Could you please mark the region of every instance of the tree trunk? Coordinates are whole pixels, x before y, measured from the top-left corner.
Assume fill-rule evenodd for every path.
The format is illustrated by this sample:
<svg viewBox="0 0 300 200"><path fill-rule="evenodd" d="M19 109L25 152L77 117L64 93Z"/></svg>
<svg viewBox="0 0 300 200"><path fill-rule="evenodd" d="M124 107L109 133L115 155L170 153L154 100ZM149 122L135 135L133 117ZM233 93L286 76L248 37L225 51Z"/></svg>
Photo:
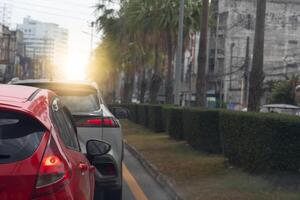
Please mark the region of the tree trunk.
<svg viewBox="0 0 300 200"><path fill-rule="evenodd" d="M209 8L209 0L203 0L202 14L201 29L200 42L199 46L198 65L197 81L196 90L197 91L196 98L196 102L197 106L204 107L206 107L206 73L207 53L207 40L208 28Z"/></svg>
<svg viewBox="0 0 300 200"><path fill-rule="evenodd" d="M133 70L127 69L126 68L125 75L125 79L124 84L123 93L122 97L123 95L122 103L131 103L132 97L134 78L134 74Z"/></svg>
<svg viewBox="0 0 300 200"><path fill-rule="evenodd" d="M146 76L146 71L145 73L146 69L144 67L142 70L142 76L141 74L142 78L140 88L140 100L139 98L140 103L144 103L145 101L145 95L147 87Z"/></svg>
<svg viewBox="0 0 300 200"><path fill-rule="evenodd" d="M160 64L159 51L158 43L156 43L155 46L155 59L154 68L154 72L152 76L149 90L150 92L150 102L154 104L157 103L157 97L160 87L160 85L162 80L160 75L159 64Z"/></svg>
<svg viewBox="0 0 300 200"><path fill-rule="evenodd" d="M264 74L263 70L264 60L264 38L265 26L266 4L266 0L257 0L256 24L256 28L254 41L253 56L253 60L252 69L250 75L249 95L248 102L248 111L259 111L260 107L260 103L261 97L263 93L263 88Z"/></svg>
<svg viewBox="0 0 300 200"><path fill-rule="evenodd" d="M167 30L167 39L166 37L167 42L166 46L167 50L168 63L167 76L165 88L166 92L166 103L168 104L172 104L174 99L173 98L173 88L172 84L173 76L173 67L172 63L173 59L173 48L172 41L173 43L172 34L170 30Z"/></svg>

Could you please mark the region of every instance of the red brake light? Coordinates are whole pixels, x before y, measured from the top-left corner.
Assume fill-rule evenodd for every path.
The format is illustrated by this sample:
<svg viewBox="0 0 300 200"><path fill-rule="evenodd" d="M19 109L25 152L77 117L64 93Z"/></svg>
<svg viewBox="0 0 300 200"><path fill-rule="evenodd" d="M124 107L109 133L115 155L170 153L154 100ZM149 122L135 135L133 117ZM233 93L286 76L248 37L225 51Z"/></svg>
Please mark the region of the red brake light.
<svg viewBox="0 0 300 200"><path fill-rule="evenodd" d="M78 123L76 124L80 127L95 127L93 126L100 127L108 127L106 128L113 127L119 127L118 123L112 118L93 118L91 119L86 119L82 120Z"/></svg>
<svg viewBox="0 0 300 200"><path fill-rule="evenodd" d="M101 119L87 119L89 120L85 120L87 121L82 123L83 124L87 124L85 125L92 124L97 125L101 125Z"/></svg>
<svg viewBox="0 0 300 200"><path fill-rule="evenodd" d="M54 140L50 137L49 142L47 145L42 161L40 167L38 175L36 184L36 188L33 194L34 198L52 193L58 190L68 183L68 181L71 175L71 171L69 166L66 160L62 155L59 150Z"/></svg>
<svg viewBox="0 0 300 200"><path fill-rule="evenodd" d="M44 159L44 161L43 166L46 167L56 167L61 165L62 163L60 159L58 158L60 157L54 156L50 156Z"/></svg>
<svg viewBox="0 0 300 200"><path fill-rule="evenodd" d="M109 126L113 126L114 124L114 123L113 119L109 118L104 118L103 120L103 124Z"/></svg>

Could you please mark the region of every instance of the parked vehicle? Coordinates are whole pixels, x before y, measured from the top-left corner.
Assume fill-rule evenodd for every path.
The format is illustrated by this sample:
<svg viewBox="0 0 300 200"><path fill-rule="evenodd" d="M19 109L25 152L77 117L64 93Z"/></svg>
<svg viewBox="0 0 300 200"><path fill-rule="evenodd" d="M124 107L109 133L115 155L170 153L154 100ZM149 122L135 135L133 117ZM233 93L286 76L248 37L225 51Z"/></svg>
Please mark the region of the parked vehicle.
<svg viewBox="0 0 300 200"><path fill-rule="evenodd" d="M5 85L0 85L0 192L0 196L2 200L53 199L64 199L93 200L95 180L94 176L95 168L81 151L76 131L67 109L53 92L32 87ZM92 140L87 142L88 158L92 160L96 156L100 156L108 152L110 148L108 144L98 141ZM94 151L96 145L100 150Z"/></svg>
<svg viewBox="0 0 300 200"><path fill-rule="evenodd" d="M293 115L297 115L300 116L300 107L292 105L284 104L268 104L270 105L265 105L261 107L260 112L278 113Z"/></svg>
<svg viewBox="0 0 300 200"><path fill-rule="evenodd" d="M70 110L75 120L78 132L79 141L83 152L86 152L85 144L89 140L94 139L103 140L107 142L111 145L111 149L109 153L94 160L92 164L97 168L95 177L96 181L96 191L104 190L105 199L109 199L118 200L122 199L122 171L123 149L123 137L120 123L108 109L104 104L99 90L96 84L77 82L58 82L43 80L17 80L10 83L11 84L32 86L51 90L55 92Z"/></svg>

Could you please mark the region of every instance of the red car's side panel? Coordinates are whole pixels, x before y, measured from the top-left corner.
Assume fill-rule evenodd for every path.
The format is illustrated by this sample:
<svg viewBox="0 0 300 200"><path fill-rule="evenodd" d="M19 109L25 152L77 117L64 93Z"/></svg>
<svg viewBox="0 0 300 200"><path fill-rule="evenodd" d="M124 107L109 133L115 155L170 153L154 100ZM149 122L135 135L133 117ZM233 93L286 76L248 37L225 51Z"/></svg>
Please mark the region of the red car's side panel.
<svg viewBox="0 0 300 200"><path fill-rule="evenodd" d="M93 200L94 192L94 172L92 171L92 167L85 155L78 151L67 148L59 137L58 133L53 128L53 133L55 139L66 156L68 160L71 164L71 167L72 175L69 183L64 190L68 193L71 191L73 197L70 199L79 200Z"/></svg>
<svg viewBox="0 0 300 200"><path fill-rule="evenodd" d="M41 160L49 137L49 133L46 133L43 137L37 149L34 154L30 157L22 161L6 164L0 164L0 199L3 200L30 199L33 191L35 187L37 175Z"/></svg>
<svg viewBox="0 0 300 200"><path fill-rule="evenodd" d="M94 186L93 175L91 171L91 166L88 161L82 153L71 150L67 150L68 152L68 156L70 159L71 164L72 162L72 178L70 183L70 187L76 195L74 196L76 200L92 200L93 198Z"/></svg>

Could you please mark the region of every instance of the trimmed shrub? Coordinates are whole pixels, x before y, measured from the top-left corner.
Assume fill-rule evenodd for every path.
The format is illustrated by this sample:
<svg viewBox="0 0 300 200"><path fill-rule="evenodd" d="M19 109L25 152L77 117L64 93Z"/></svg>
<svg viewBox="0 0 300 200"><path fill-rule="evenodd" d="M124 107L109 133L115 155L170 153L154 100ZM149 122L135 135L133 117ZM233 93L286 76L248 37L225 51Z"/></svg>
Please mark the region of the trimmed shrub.
<svg viewBox="0 0 300 200"><path fill-rule="evenodd" d="M138 119L137 104L129 104L127 107L130 113L130 115L129 119L134 122L137 123Z"/></svg>
<svg viewBox="0 0 300 200"><path fill-rule="evenodd" d="M168 107L165 109L165 113L167 121L167 131L170 137L171 138L177 140L183 140L184 138L183 120L182 117L183 113L183 109L181 108L172 107Z"/></svg>
<svg viewBox="0 0 300 200"><path fill-rule="evenodd" d="M220 139L219 120L219 110L207 110L193 109L183 110L183 113L184 137L191 146L196 149L202 151L209 153L221 153L222 151L221 143Z"/></svg>
<svg viewBox="0 0 300 200"><path fill-rule="evenodd" d="M181 108L179 107L174 105L164 104L162 107L162 117L164 129L166 132L167 128L167 120L168 122L167 117L168 117L167 114L167 110L170 108Z"/></svg>
<svg viewBox="0 0 300 200"><path fill-rule="evenodd" d="M148 105L146 104L137 104L137 121L135 121L139 124L148 128Z"/></svg>
<svg viewBox="0 0 300 200"><path fill-rule="evenodd" d="M220 128L223 136L224 152L230 163L244 168L253 172L260 172L276 170L285 171L293 171L298 172L300 167L300 118L295 116L291 116L280 114L245 113L241 112L223 111L220 114Z"/></svg>
<svg viewBox="0 0 300 200"><path fill-rule="evenodd" d="M148 105L148 127L155 132L162 132L166 129L164 129L163 119L162 110L162 106L158 105Z"/></svg>

